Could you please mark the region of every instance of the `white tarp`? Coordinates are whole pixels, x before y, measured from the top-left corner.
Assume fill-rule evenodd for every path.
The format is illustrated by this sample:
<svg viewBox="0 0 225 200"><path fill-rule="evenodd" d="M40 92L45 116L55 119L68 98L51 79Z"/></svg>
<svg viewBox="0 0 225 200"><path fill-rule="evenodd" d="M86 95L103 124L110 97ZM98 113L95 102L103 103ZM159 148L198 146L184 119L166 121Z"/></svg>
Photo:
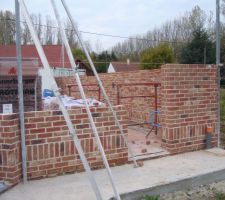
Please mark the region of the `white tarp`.
<svg viewBox="0 0 225 200"><path fill-rule="evenodd" d="M65 107L67 108L76 107L85 107L85 105L82 99L76 99L65 95L61 97ZM45 97L44 100L44 110L50 110L59 109L59 107L58 102L56 97ZM93 98L88 98L86 100L89 106L102 106L105 104Z"/></svg>

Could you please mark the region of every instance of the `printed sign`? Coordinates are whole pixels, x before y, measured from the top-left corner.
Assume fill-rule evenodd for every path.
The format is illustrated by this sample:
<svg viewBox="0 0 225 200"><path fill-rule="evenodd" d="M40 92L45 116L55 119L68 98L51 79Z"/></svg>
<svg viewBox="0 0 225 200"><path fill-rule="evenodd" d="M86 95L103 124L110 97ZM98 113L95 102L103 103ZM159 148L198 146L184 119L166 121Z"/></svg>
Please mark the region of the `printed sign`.
<svg viewBox="0 0 225 200"><path fill-rule="evenodd" d="M6 114L12 114L13 112L12 104L3 104L3 113Z"/></svg>

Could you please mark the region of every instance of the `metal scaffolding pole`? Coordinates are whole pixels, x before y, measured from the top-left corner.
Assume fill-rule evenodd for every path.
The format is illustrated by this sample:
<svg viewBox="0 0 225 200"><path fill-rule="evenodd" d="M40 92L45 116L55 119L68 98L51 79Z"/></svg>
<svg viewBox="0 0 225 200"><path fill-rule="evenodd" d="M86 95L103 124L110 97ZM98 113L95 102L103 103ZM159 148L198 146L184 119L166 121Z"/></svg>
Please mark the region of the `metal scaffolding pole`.
<svg viewBox="0 0 225 200"><path fill-rule="evenodd" d="M20 6L18 0L15 0L15 4L16 24L16 42L17 62L17 73L18 85L18 89L19 109L19 118L20 126L21 142L22 162L22 169L23 179L23 183L26 183L27 181L27 167L26 148L25 128L24 121L24 107L23 88L22 66L21 49L21 36L20 17Z"/></svg>
<svg viewBox="0 0 225 200"><path fill-rule="evenodd" d="M217 115L218 119L217 129L218 137L218 142L217 146L220 147L220 115L220 83L220 78L221 80L220 73L220 0L216 0L216 61L218 81L218 111Z"/></svg>
<svg viewBox="0 0 225 200"><path fill-rule="evenodd" d="M62 3L70 20L74 30L78 38L79 43L81 46L86 56L94 74L100 87L104 97L107 102L115 120L117 126L118 126L121 133L128 148L128 150L131 156L134 163L135 167L138 167L138 165L135 157L134 156L133 152L127 138L119 121L116 113L113 108L113 107L105 90L102 83L101 79L100 79L93 62L81 37L76 27L75 23L71 14L64 0L61 0Z"/></svg>
<svg viewBox="0 0 225 200"><path fill-rule="evenodd" d="M113 178L111 170L104 151L99 135L90 110L89 106L87 102L83 87L77 70L78 69L74 60L74 58L69 45L66 35L65 31L63 28L60 18L59 13L54 0L51 0L52 5L57 21L59 27L62 40L65 46L68 57L69 57L70 63L72 67L75 72L75 76L78 87L88 115L89 120L91 125L92 131L94 135L100 152L110 180L116 199L119 200L121 199L115 184L114 178Z"/></svg>
<svg viewBox="0 0 225 200"><path fill-rule="evenodd" d="M89 180L94 191L96 196L96 199L101 200L103 199L98 186L88 163L79 140L76 134L76 132L73 125L69 115L64 105L60 95L59 89L53 76L47 59L44 53L43 49L36 33L30 17L27 9L23 0L18 0L20 4L24 17L29 29L39 55L45 70L45 72L48 76L52 83L51 87L54 92L54 93L58 100L59 106L62 112L67 125L71 136L73 138L74 144L76 147L84 167L88 175Z"/></svg>

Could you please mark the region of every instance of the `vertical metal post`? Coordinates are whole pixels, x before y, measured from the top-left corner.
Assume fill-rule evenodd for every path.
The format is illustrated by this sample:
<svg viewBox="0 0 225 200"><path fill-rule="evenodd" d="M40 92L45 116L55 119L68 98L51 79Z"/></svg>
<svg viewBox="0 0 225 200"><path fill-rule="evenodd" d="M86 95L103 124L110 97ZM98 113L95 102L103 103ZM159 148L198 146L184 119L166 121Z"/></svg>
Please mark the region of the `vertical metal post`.
<svg viewBox="0 0 225 200"><path fill-rule="evenodd" d="M127 144L128 150L133 160L135 167L138 167L138 165L135 157L134 156L133 152L127 138L119 121L116 113L114 110L112 105L108 97L104 88L101 80L99 77L93 62L85 45L76 27L75 23L69 10L64 0L61 0L62 3L71 22L73 28L78 38L78 40L86 56L94 74L99 85L101 89L103 95L112 113L115 120L117 126L118 126L122 136L124 139L126 146Z"/></svg>
<svg viewBox="0 0 225 200"><path fill-rule="evenodd" d="M156 126L155 127L155 135L157 135L157 130L158 132L157 127L158 129L157 122L157 116L158 118L157 114L158 110L157 112L158 107L157 102L158 101L157 98L158 100L157 95L157 85L154 85L154 89L155 95L154 94L155 98L155 103L154 101L155 107L155 112L154 110L155 114L155 118L154 121L156 122L154 122Z"/></svg>
<svg viewBox="0 0 225 200"><path fill-rule="evenodd" d="M35 79L34 88L35 86L35 111L37 111L37 88L38 76L36 76Z"/></svg>
<svg viewBox="0 0 225 200"><path fill-rule="evenodd" d="M64 46L62 42L62 60L63 68L65 68L65 64L64 53Z"/></svg>
<svg viewBox="0 0 225 200"><path fill-rule="evenodd" d="M218 137L218 141L217 146L220 147L220 0L216 0L216 64L217 68L218 84L218 111L217 115L218 119L217 129Z"/></svg>
<svg viewBox="0 0 225 200"><path fill-rule="evenodd" d="M104 151L100 138L98 134L97 129L94 122L89 106L87 102L85 94L80 79L77 69L77 67L72 54L68 41L66 37L65 31L62 27L61 21L60 18L59 13L54 0L51 0L52 5L57 22L60 29L60 32L62 40L65 46L66 50L68 56L72 67L75 72L75 76L78 87L83 101L84 102L88 117L91 125L92 131L95 137L98 147L108 174L110 182L112 186L115 196L117 200L121 200L120 196L116 187L115 182L113 178L111 170Z"/></svg>
<svg viewBox="0 0 225 200"><path fill-rule="evenodd" d="M57 85L53 75L49 64L36 32L35 31L35 30L28 12L24 2L23 0L18 0L24 15L24 17L30 31L35 45L45 70L44 72L47 74L52 84L51 86L54 93L58 100L59 106L62 112L67 125L71 136L79 154L84 167L88 175L89 179L97 200L101 200L103 199L99 189L89 165L82 148L80 141L77 136L73 124L60 96L59 89Z"/></svg>
<svg viewBox="0 0 225 200"><path fill-rule="evenodd" d="M24 121L24 108L23 89L22 65L21 50L21 38L20 19L20 8L18 0L15 0L15 4L16 24L16 42L17 62L17 69L18 85L18 89L19 109L19 118L20 126L21 142L22 162L22 169L23 179L23 183L26 183L27 181L27 167L26 148L25 130Z"/></svg>
<svg viewBox="0 0 225 200"><path fill-rule="evenodd" d="M205 44L204 51L204 64L206 64L206 46Z"/></svg>

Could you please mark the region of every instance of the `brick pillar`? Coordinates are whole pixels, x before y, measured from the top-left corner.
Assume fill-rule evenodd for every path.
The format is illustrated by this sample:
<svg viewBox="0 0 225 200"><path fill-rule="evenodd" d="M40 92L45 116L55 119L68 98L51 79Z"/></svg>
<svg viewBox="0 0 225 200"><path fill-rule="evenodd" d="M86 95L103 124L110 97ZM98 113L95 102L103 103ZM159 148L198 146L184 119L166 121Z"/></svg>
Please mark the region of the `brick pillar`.
<svg viewBox="0 0 225 200"><path fill-rule="evenodd" d="M211 65L188 65L170 64L162 66L161 70L162 76L162 120L162 138L163 146L172 153L178 153L202 149L205 149L205 131L207 126L213 126L212 146L216 146L217 136L216 130L217 114L217 78L216 67Z"/></svg>
<svg viewBox="0 0 225 200"><path fill-rule="evenodd" d="M12 184L16 184L20 181L21 177L21 167L20 146L20 137L19 133L18 116L17 114L13 114L9 115L0 115L0 180L6 181Z"/></svg>

